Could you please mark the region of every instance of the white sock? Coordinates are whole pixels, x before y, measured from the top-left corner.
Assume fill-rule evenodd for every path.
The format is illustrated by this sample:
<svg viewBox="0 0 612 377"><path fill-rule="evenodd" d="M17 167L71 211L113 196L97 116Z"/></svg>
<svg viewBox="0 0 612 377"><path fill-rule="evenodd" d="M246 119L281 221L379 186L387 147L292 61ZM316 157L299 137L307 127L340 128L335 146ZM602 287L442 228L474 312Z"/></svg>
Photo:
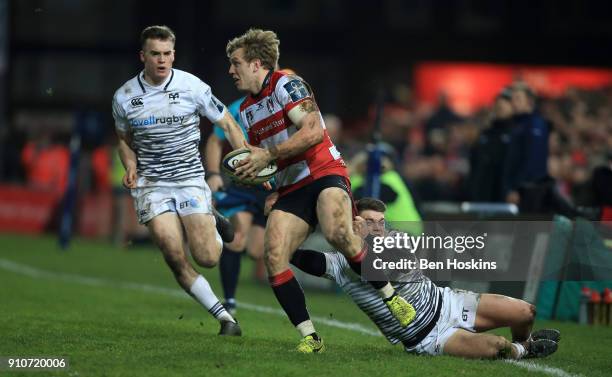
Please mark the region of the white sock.
<svg viewBox="0 0 612 377"><path fill-rule="evenodd" d="M377 290L379 294L383 300L388 298L392 296L395 292L394 288L393 287L390 283L387 283L385 286Z"/></svg>
<svg viewBox="0 0 612 377"><path fill-rule="evenodd" d="M309 320L307 320L302 322L296 326L297 329L300 333L302 337L304 337L313 333L315 333L315 329L313 323Z"/></svg>
<svg viewBox="0 0 612 377"><path fill-rule="evenodd" d="M523 358L527 353L527 351L523 345L517 342L513 342L512 345L516 351L517 355L516 358L517 360Z"/></svg>
<svg viewBox="0 0 612 377"><path fill-rule="evenodd" d="M236 322L234 318L227 312L214 293L206 279L201 275L199 275L191 286L190 291L195 299L207 309L214 317L220 321L229 321Z"/></svg>

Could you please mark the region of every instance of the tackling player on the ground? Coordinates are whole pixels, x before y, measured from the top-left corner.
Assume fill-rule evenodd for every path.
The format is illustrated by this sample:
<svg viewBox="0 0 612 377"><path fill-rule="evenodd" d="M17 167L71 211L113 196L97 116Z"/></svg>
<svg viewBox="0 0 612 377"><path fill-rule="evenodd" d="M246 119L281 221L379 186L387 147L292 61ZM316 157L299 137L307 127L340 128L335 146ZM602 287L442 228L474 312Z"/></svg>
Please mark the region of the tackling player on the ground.
<svg viewBox="0 0 612 377"><path fill-rule="evenodd" d="M417 268L406 273L398 273L393 277L395 290L416 308L417 317L406 328L401 328L380 301L374 289L353 272L343 256L338 253L324 253L316 251L299 249L293 255L291 263L307 273L334 280L370 318L392 344L402 343L406 351L419 354L440 355L444 354L469 358L504 358L545 357L556 351L560 335L556 329L545 329L530 333L535 317L535 307L525 301L494 294L479 294L467 291L438 287ZM385 231L385 204L377 199L365 198L357 201L359 215L356 219L355 228L365 227L361 235L382 236L393 236L393 232ZM512 334L512 342L503 337L482 332L500 327L509 327Z"/></svg>
<svg viewBox="0 0 612 377"><path fill-rule="evenodd" d="M352 225L354 205L351 198L350 185L344 161L329 137L309 86L300 77L273 70L277 65L279 54L279 40L274 32L252 29L228 43L226 51L230 61L229 72L239 90L249 94L240 107L241 120L248 130L251 153L235 171L240 178L251 179L269 163L275 161L279 169L275 177L278 190L274 195L278 198L269 215L265 235L265 259L271 285L277 299L303 338L297 347L300 352L321 352L324 348L323 343L316 333L307 311L304 294L289 266L289 258L318 223L327 241L342 252L355 272L360 274L364 248L361 238L353 232ZM414 309L402 298L396 294L391 284L385 281L371 281L373 286L402 326L407 326L414 317Z"/></svg>
<svg viewBox="0 0 612 377"><path fill-rule="evenodd" d="M200 132L199 125L201 115L220 125L234 147L241 147L245 140L240 128L222 104L212 95L210 87L194 75L177 69L173 69L175 36L171 29L165 26L151 26L144 29L141 35L141 47L140 58L144 65L143 71L128 81L117 90L113 98L113 115L119 140L119 154L126 171L123 181L124 185L131 190L139 222L146 225L180 286L221 322L220 335L240 335L241 331L236 321L224 308L215 295L206 279L195 270L188 260L183 245L183 228L189 249L196 263L204 267L213 267L218 261L223 241L216 229L221 219L215 219L211 202L211 193L204 179L204 172L199 151Z"/></svg>

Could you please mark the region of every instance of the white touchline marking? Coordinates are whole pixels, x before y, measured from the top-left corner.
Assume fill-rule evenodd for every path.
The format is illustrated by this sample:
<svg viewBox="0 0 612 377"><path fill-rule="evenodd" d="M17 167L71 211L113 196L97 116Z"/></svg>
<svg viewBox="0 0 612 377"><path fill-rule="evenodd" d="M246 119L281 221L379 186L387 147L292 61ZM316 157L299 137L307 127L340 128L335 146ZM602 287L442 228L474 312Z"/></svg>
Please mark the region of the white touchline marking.
<svg viewBox="0 0 612 377"><path fill-rule="evenodd" d="M533 362L505 359L504 361L508 363L528 370L529 371L542 372L553 376L560 377L583 377L579 373L578 375L566 372L562 369L548 366L534 363Z"/></svg>
<svg viewBox="0 0 612 377"><path fill-rule="evenodd" d="M79 283L80 284L100 287L105 286L136 290L161 294L168 296L183 298L187 299L190 298L183 290L156 286L145 284L116 281L74 274L62 273L42 270L37 268L0 258L0 268L34 278L46 278L63 281ZM357 323L345 322L318 316L310 316L314 321L330 326L354 331L363 334L373 336L383 336L378 330ZM286 316L285 312L280 309L238 301L241 308L259 312L273 314L281 316Z"/></svg>
<svg viewBox="0 0 612 377"><path fill-rule="evenodd" d="M166 295L186 299L190 297L182 290L162 287L145 284L116 281L74 274L62 273L47 271L8 260L0 258L0 268L9 271L34 278L44 278L99 287L116 287ZM376 336L383 336L379 331L362 325L357 323L345 322L312 315L312 319L316 322L330 326L357 332L365 335ZM561 369L538 364L531 362L511 360L503 360L512 365L534 372L541 372L556 377L582 377L582 375L571 374ZM280 309L247 303L239 300L240 307L254 311L282 316L287 315Z"/></svg>

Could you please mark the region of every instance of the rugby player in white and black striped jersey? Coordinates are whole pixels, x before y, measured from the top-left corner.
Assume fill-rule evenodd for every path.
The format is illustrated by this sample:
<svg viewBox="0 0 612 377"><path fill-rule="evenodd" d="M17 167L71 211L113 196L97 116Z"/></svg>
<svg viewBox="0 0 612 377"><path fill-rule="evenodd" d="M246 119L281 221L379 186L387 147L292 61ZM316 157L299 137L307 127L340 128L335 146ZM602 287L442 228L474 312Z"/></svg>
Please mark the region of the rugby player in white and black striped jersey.
<svg viewBox="0 0 612 377"><path fill-rule="evenodd" d="M204 171L199 153L200 131L200 115L222 127L234 149L241 147L245 140L241 129L222 103L215 98L208 85L192 74L173 68L175 35L167 26L151 26L144 29L141 35L140 59L144 64L144 69L118 89L113 98L113 115L119 140L119 154L126 171L123 181L124 185L131 190L139 222L146 225L180 286L208 310L221 324L220 335L241 335L241 330L234 318L224 309L204 277L197 272L188 260L183 245L183 228L192 257L202 267L213 267L218 261L222 246L221 236L216 229L221 219L215 215L211 202L211 192L204 179Z"/></svg>
<svg viewBox="0 0 612 377"><path fill-rule="evenodd" d="M524 301L500 295L484 294L438 287L418 269L390 277L397 292L415 307L417 315L408 327L402 328L394 319L388 309L380 300L375 290L354 273L341 254L298 249L290 260L293 265L312 275L324 277L335 281L340 287L376 325L391 344L402 343L406 351L419 354L439 355L443 354L471 358L505 358L544 357L556 351L560 335L556 329L544 329L531 333L536 307ZM392 235L393 231L386 231L384 215L387 206L379 200L365 197L357 202L358 216L354 227L364 235L383 236ZM503 337L482 332L499 327L509 327L512 334L512 342Z"/></svg>

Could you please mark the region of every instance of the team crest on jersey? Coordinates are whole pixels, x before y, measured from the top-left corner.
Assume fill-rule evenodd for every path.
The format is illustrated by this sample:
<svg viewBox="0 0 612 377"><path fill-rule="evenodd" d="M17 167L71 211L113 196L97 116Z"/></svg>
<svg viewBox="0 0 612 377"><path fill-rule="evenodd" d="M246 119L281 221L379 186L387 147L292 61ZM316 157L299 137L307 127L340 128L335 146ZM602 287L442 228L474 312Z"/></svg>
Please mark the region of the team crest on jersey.
<svg viewBox="0 0 612 377"><path fill-rule="evenodd" d="M168 94L168 97L170 101L169 103L172 104L180 104L179 97L179 92L172 92Z"/></svg>
<svg viewBox="0 0 612 377"><path fill-rule="evenodd" d="M284 89L289 93L292 102L296 102L302 99L310 96L310 93L308 89L300 79L294 79L283 85Z"/></svg>

